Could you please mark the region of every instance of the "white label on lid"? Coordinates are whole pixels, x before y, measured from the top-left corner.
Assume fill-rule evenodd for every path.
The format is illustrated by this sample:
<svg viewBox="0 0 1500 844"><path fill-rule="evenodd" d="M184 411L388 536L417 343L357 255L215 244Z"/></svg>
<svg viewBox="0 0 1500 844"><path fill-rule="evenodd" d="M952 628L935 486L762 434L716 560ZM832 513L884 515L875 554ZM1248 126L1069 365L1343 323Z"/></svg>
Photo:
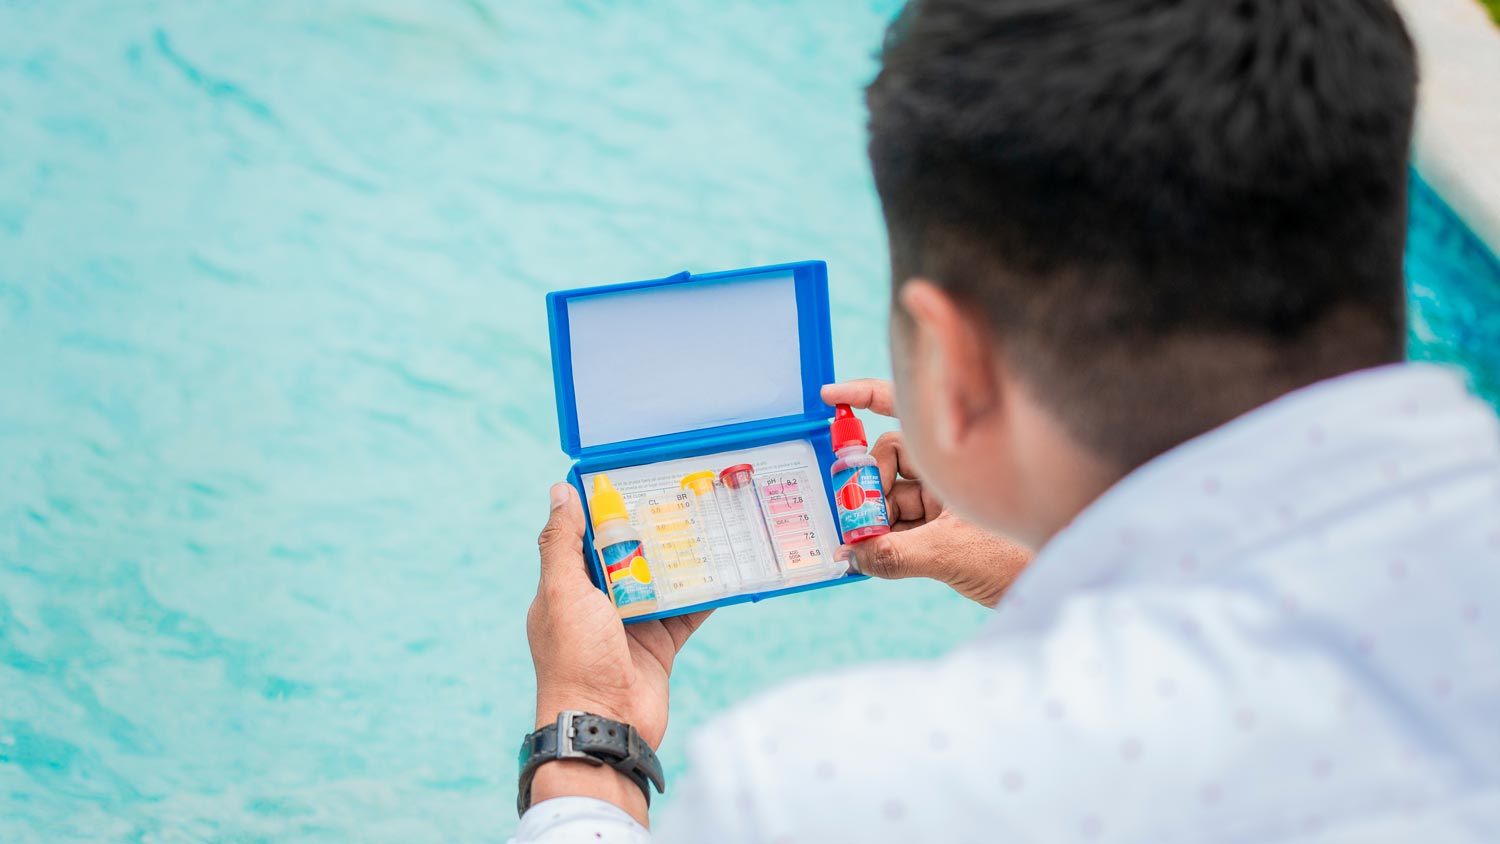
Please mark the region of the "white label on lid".
<svg viewBox="0 0 1500 844"><path fill-rule="evenodd" d="M574 298L567 302L574 388L580 439L584 447L802 413L803 393L795 284L789 272L700 284L676 285Z"/></svg>

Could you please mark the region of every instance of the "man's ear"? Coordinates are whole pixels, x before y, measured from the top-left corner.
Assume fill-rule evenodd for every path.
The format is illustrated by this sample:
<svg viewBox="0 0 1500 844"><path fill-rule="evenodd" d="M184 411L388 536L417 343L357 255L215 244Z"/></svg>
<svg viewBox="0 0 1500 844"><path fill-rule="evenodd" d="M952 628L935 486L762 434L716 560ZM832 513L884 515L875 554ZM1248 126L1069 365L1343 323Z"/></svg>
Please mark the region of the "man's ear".
<svg viewBox="0 0 1500 844"><path fill-rule="evenodd" d="M957 449L965 445L977 426L999 407L1001 390L997 378L995 348L983 316L975 308L964 305L932 282L919 278L907 281L901 288L899 300L910 321L910 349L915 381L923 385L922 396L913 398L929 404L933 438L944 449Z"/></svg>

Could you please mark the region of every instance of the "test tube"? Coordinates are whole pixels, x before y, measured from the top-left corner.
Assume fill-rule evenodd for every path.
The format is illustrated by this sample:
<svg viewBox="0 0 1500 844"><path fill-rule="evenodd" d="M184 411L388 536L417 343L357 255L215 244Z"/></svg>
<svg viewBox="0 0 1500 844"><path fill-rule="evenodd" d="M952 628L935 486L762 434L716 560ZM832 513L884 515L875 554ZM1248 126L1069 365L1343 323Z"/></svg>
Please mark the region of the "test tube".
<svg viewBox="0 0 1500 844"><path fill-rule="evenodd" d="M753 467L749 464L739 464L723 470L720 474L728 500L737 518L740 528L735 537L735 558L743 581L768 581L776 578L780 571L769 533L763 507L754 480Z"/></svg>
<svg viewBox="0 0 1500 844"><path fill-rule="evenodd" d="M719 576L718 583L725 593L733 592L740 586L741 574L736 565L732 538L725 522L722 502L716 486L714 472L702 471L685 476L681 481L681 488L689 494L694 518L706 541L708 556Z"/></svg>

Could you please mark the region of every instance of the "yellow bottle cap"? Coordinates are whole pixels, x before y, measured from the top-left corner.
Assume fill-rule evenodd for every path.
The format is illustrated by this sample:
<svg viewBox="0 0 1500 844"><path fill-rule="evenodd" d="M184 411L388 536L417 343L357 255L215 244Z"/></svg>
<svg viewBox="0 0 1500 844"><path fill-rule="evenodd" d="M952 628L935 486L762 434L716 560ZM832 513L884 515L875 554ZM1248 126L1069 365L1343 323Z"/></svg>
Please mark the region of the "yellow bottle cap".
<svg viewBox="0 0 1500 844"><path fill-rule="evenodd" d="M593 526L597 529L605 522L617 519L628 519L629 515L622 495L612 485L607 476L600 474L595 477L592 496L589 501Z"/></svg>
<svg viewBox="0 0 1500 844"><path fill-rule="evenodd" d="M681 488L693 492L698 495L705 495L711 492L716 477L713 471L702 471L685 476L681 481Z"/></svg>

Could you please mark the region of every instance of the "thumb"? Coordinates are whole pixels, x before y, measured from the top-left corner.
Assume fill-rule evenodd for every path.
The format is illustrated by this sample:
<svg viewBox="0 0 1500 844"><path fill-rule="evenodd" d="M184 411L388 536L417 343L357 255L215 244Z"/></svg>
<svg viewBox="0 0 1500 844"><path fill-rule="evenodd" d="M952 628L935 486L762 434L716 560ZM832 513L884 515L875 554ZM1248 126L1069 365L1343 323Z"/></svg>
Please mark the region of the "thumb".
<svg viewBox="0 0 1500 844"><path fill-rule="evenodd" d="M932 576L926 564L932 551L924 545L921 527L909 530L889 533L846 546L841 551L847 551L854 569L860 573L884 579L899 579L913 577Z"/></svg>
<svg viewBox="0 0 1500 844"><path fill-rule="evenodd" d="M571 484L559 482L550 488L551 508L549 518L538 538L541 563L541 578L543 582L563 582L569 579L587 577L583 561L584 518L577 494Z"/></svg>

